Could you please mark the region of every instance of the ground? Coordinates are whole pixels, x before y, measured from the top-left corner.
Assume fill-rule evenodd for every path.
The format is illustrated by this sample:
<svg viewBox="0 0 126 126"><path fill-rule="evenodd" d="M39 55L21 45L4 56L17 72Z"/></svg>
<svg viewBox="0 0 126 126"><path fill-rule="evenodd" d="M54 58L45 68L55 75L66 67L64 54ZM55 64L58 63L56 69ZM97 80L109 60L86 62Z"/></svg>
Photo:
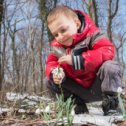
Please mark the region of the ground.
<svg viewBox="0 0 126 126"><path fill-rule="evenodd" d="M47 126L47 123L49 123L48 126L53 126L51 125L57 122L57 123L56 126L57 126L57 124L61 124L65 122L70 122L70 119L66 118L66 117L68 113L64 113L65 110L65 112L69 111L66 109L71 107L70 101L69 99L67 103L62 102L62 99L59 98L58 104L55 104L55 102L45 97L34 96L30 96L27 94L23 94L23 95L10 92L12 93L6 93L6 105L4 100L4 103L0 109L0 126ZM75 114L69 115L67 116L69 117L73 117L73 121L72 122L69 126L76 126L76 125L81 126L83 125L88 126L96 125L97 126L126 126L126 122L121 114L117 114L117 113L110 116L103 116L103 113L101 107L101 102L97 102L88 104L87 105L90 113L89 114L73 115ZM58 119L58 117L62 118L62 120L60 119ZM63 126L68 126L68 125L69 124L65 125ZM63 115L66 114L65 116ZM46 121L49 120L51 121ZM58 107L58 111L57 109Z"/></svg>

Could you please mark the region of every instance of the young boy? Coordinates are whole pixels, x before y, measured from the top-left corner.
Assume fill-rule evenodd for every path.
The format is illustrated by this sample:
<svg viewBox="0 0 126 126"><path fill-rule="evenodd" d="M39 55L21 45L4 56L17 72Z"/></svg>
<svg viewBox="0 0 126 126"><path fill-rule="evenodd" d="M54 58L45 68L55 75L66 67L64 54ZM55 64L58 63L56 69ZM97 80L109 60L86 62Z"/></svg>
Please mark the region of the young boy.
<svg viewBox="0 0 126 126"><path fill-rule="evenodd" d="M122 87L121 76L120 69L117 62L113 61L115 53L114 49L114 45L104 36L100 29L96 27L94 23L88 15L78 10L73 10L66 6L57 6L51 10L47 18L48 26L51 32L55 39L51 42L51 52L48 56L46 66L47 86L51 92L55 95L61 93L60 87L62 88L64 96L64 101L72 95L72 99L73 98L76 105L75 110L76 114L84 113L88 113L88 109L85 103L96 101L103 100L102 105L103 110L105 115L107 115L111 109L117 109L118 105L118 99L116 94L118 87ZM61 76L56 73L57 67L61 72Z"/></svg>

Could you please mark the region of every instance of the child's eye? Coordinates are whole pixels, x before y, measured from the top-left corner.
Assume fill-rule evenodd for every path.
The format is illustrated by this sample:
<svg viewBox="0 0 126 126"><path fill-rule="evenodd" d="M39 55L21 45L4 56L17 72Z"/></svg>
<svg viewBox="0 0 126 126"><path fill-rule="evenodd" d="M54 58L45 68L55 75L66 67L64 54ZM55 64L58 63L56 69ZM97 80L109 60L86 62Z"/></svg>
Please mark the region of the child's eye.
<svg viewBox="0 0 126 126"><path fill-rule="evenodd" d="M54 37L58 37L58 34L54 34Z"/></svg>
<svg viewBox="0 0 126 126"><path fill-rule="evenodd" d="M66 32L67 29L62 29L61 32L62 33Z"/></svg>
<svg viewBox="0 0 126 126"><path fill-rule="evenodd" d="M62 33L66 32L69 28L69 26L67 26L61 29L61 33Z"/></svg>

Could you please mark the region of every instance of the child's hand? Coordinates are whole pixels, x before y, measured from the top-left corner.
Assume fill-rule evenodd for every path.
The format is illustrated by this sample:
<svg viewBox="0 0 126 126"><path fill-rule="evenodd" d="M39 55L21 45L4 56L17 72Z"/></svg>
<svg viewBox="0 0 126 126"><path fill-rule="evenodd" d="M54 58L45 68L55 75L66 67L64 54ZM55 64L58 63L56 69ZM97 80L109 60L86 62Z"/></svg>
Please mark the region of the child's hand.
<svg viewBox="0 0 126 126"><path fill-rule="evenodd" d="M67 55L60 57L58 61L60 63L58 64L66 63L70 65L72 65L72 60L71 55Z"/></svg>
<svg viewBox="0 0 126 126"><path fill-rule="evenodd" d="M59 85L60 84L61 84L65 76L65 74L63 70L64 69L60 67L56 67L58 68L53 69L52 73L53 75L53 79L54 83Z"/></svg>

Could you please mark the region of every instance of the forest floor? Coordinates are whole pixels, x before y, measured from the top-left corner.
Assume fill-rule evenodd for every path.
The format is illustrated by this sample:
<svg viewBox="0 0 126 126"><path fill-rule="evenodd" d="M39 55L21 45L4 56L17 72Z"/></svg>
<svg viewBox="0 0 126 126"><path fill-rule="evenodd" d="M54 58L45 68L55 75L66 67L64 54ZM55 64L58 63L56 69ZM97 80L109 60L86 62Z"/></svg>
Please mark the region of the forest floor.
<svg viewBox="0 0 126 126"><path fill-rule="evenodd" d="M57 105L55 106L53 101L50 99L45 97L41 97L33 95L29 96L28 94L23 94L23 95L16 93L10 92L12 93L7 93L6 92L4 101L5 102L1 101L0 110L0 126L126 126L126 122L121 114L117 115L108 116L104 116L99 103L88 104L88 106L90 114L74 115L73 116L73 121L70 125L66 122L71 121L66 118L61 116L61 110L62 112L61 107L65 107L63 106L62 106L59 108L60 110L56 110L55 112L54 108L57 108ZM68 108L70 107L69 104L64 105L69 107ZM63 119L61 121L59 118L59 117ZM51 104L51 105L48 104L52 103ZM58 115L55 114L58 113Z"/></svg>

